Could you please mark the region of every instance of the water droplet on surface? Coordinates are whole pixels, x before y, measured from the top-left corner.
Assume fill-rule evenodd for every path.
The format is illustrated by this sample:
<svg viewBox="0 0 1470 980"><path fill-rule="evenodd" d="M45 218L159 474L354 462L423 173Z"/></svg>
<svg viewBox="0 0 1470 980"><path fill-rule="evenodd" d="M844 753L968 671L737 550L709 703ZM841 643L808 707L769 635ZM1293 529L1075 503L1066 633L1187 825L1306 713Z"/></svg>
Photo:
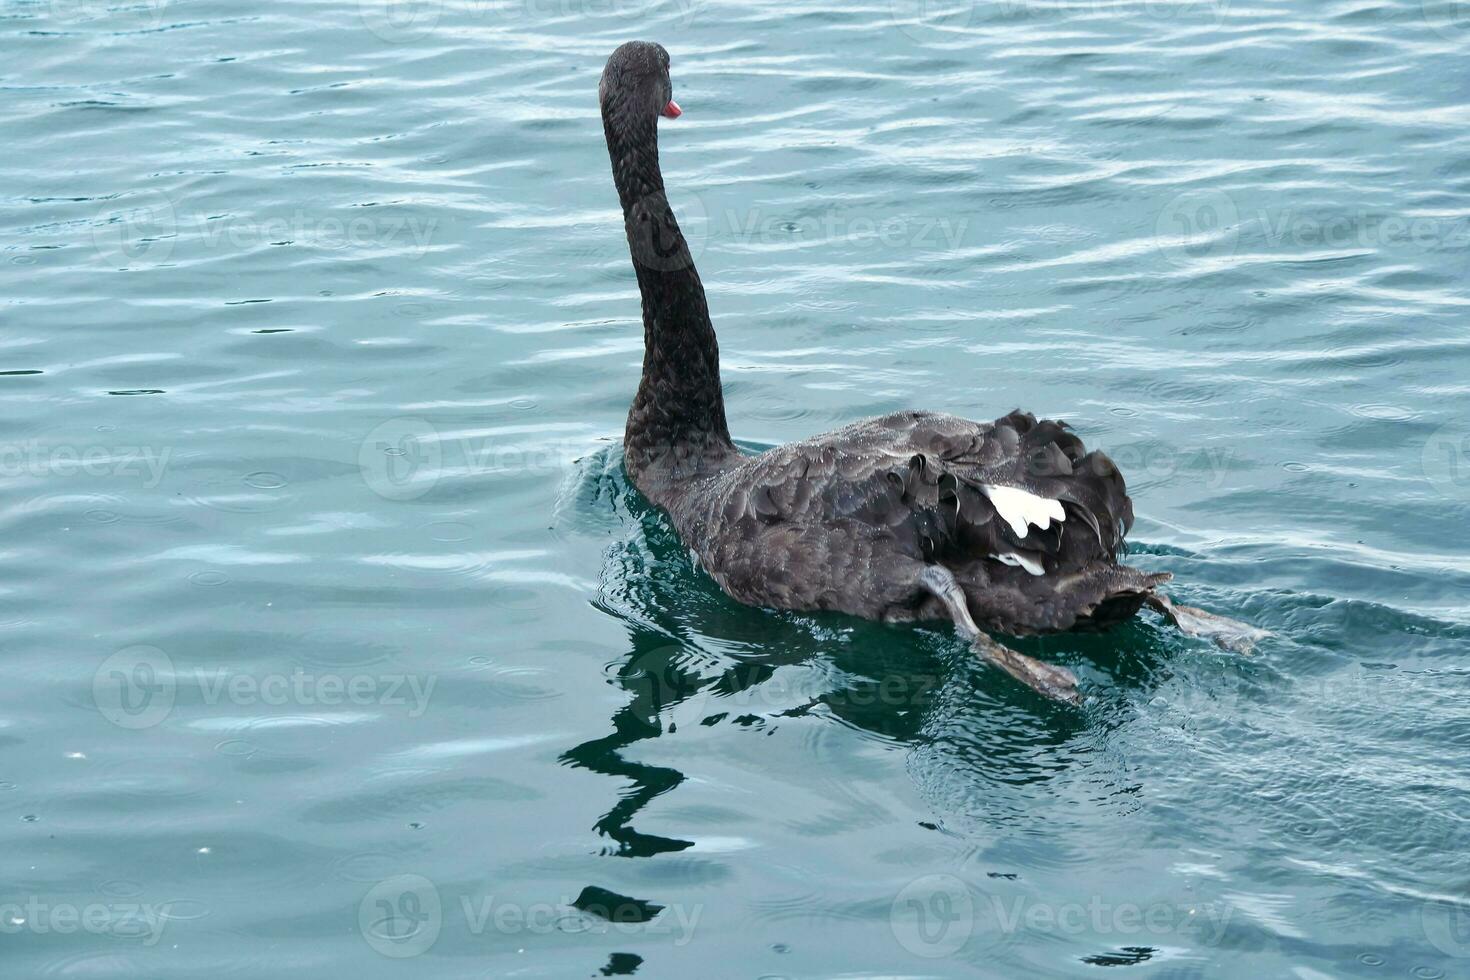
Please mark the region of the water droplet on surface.
<svg viewBox="0 0 1470 980"><path fill-rule="evenodd" d="M554 923L555 929L565 933L574 934L587 931L592 925L585 918L579 915L570 914L559 917Z"/></svg>
<svg viewBox="0 0 1470 980"><path fill-rule="evenodd" d="M429 524L425 528L432 540L449 543L464 542L474 535L474 529L471 525L460 522L443 521Z"/></svg>
<svg viewBox="0 0 1470 980"><path fill-rule="evenodd" d="M259 749L255 744L243 739L236 738L222 741L215 746L216 751L226 755L247 758L255 754Z"/></svg>
<svg viewBox="0 0 1470 980"><path fill-rule="evenodd" d="M287 482L283 476L269 471L259 471L247 475L243 481L248 485L260 489L279 489L285 487Z"/></svg>
<svg viewBox="0 0 1470 980"><path fill-rule="evenodd" d="M141 886L134 882L123 879L103 881L97 888L98 892L106 896L120 898L130 898L139 895L142 891Z"/></svg>

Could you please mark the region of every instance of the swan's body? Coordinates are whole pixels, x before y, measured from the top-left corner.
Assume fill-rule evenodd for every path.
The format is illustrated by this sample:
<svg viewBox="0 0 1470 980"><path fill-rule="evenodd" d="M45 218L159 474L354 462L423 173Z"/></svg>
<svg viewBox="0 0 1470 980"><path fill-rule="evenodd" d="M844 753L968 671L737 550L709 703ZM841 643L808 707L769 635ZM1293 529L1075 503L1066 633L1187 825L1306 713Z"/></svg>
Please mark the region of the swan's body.
<svg viewBox="0 0 1470 980"><path fill-rule="evenodd" d="M790 609L829 609L882 620L948 618L942 602L918 581L925 565L938 564L953 573L978 624L1017 635L1108 623L1134 615L1148 590L1169 576L1148 575L1118 564L1113 557L1131 513L1121 479L1102 454L1083 455L1080 441L1060 425L1016 413L989 424L933 413L903 412L864 421L753 457L729 456L709 475L669 483L633 478L670 515L676 529L714 579L732 596L747 603ZM1040 478L1025 473L1030 456L1055 453L1067 472Z"/></svg>
<svg viewBox="0 0 1470 980"><path fill-rule="evenodd" d="M987 423L927 412L903 412L863 421L755 456L741 455L728 434L720 382L718 348L700 280L666 197L657 154L657 118L680 114L671 97L667 53L657 44L629 42L613 53L603 74L600 91L605 134L642 298L645 341L643 376L625 430L625 465L637 489L668 514L681 539L727 593L748 604L799 610L829 609L880 620L951 619L992 662L1047 694L1070 699L1074 681L1068 672L1021 656L989 640L978 626L1016 635L1106 626L1133 616L1146 600L1192 632L1218 632L1225 621L1171 603L1154 589L1171 576L1142 572L1117 562L1133 513L1122 476L1102 452L1088 452L1066 425L1017 412Z"/></svg>

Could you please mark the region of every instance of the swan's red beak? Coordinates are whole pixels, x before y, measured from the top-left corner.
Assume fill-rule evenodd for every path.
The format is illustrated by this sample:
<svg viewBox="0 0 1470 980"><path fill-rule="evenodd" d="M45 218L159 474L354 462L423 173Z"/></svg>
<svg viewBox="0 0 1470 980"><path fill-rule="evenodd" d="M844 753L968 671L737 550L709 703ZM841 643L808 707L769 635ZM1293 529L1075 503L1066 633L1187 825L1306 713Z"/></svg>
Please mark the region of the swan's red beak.
<svg viewBox="0 0 1470 980"><path fill-rule="evenodd" d="M682 114L682 110L677 103L671 99L661 112L661 115L668 118L677 118Z"/></svg>

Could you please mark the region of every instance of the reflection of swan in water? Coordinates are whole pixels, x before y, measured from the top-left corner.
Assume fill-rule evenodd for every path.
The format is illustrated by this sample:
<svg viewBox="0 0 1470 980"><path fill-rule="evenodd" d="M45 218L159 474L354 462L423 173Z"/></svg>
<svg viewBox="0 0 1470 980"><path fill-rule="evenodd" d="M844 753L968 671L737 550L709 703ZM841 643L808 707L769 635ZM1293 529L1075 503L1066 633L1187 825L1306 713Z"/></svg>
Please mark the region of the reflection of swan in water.
<svg viewBox="0 0 1470 980"><path fill-rule="evenodd" d="M638 742L677 733L681 726L737 727L755 734L820 714L867 737L908 747L910 772L938 814L990 824L1011 819L1026 803L1016 795L1047 791L1045 784L1067 771L1069 761L1097 754L1089 719L1026 696L962 653L962 646L941 628L906 626L915 641L894 643L892 628L827 614L756 611L732 601L694 567L678 538L626 480L618 451L612 448L581 461L575 483L565 491L556 517L559 530L604 534L610 511L630 534L607 550L598 607L623 621L629 633L630 651L610 675L630 697L612 716L612 731L565 752L562 761L633 783L594 826L617 845L610 853L640 857L687 849L693 841L640 833L631 824L641 809L685 780L680 770L626 759L624 750ZM1031 641L1039 652L1084 650L1121 692L1150 685L1164 653L1160 632L1139 624L1113 635ZM841 768L813 773L812 779L843 793ZM1109 709L1099 702L1092 717Z"/></svg>

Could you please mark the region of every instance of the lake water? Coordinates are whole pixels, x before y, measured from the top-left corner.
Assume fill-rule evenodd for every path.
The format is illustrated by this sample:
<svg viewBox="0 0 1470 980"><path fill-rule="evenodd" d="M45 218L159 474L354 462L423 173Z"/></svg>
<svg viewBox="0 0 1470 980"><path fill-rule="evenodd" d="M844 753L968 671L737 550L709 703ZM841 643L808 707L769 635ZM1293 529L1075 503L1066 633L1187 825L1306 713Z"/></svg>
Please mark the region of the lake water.
<svg viewBox="0 0 1470 980"><path fill-rule="evenodd" d="M812 3L611 0L10 2L0 8L0 646L9 678L0 725L0 972L12 977L1234 977L1461 977L1470 974L1470 289L1470 7L1453 0L1050 0ZM1107 637L1051 637L1021 647L1076 670L1094 698L1081 712L1048 704L977 662L951 631L747 609L723 598L626 482L618 446L641 355L638 301L602 140L595 81L610 50L635 36L667 45L683 119L661 123L665 175L694 247L721 339L731 430L754 449L906 406L991 418L1016 406L1067 420L1123 466L1138 511L1133 561L1178 575L1174 596L1270 628L1276 636L1246 659L1179 636L1149 615Z"/></svg>

